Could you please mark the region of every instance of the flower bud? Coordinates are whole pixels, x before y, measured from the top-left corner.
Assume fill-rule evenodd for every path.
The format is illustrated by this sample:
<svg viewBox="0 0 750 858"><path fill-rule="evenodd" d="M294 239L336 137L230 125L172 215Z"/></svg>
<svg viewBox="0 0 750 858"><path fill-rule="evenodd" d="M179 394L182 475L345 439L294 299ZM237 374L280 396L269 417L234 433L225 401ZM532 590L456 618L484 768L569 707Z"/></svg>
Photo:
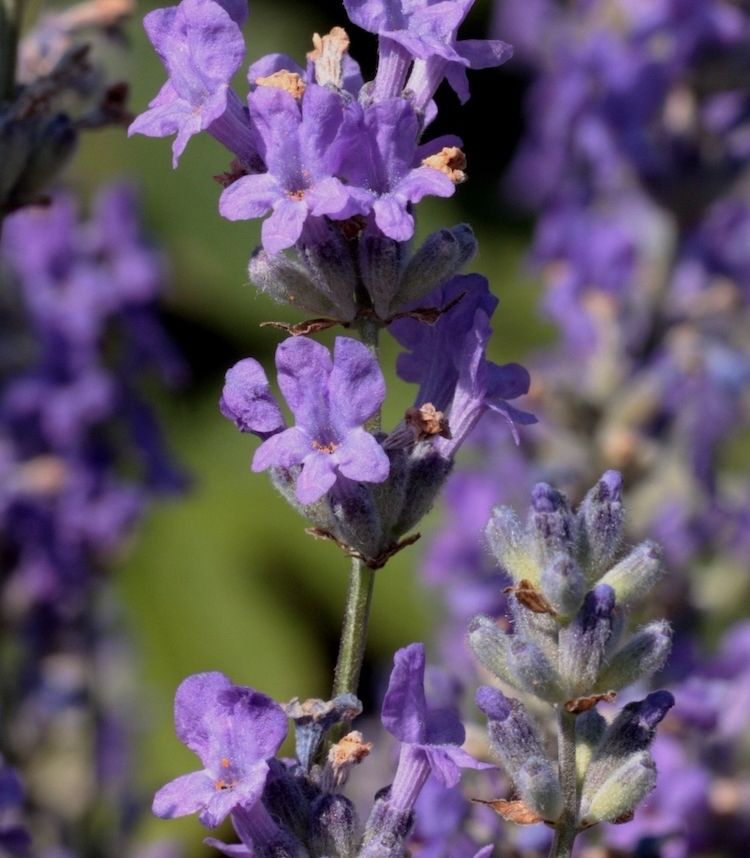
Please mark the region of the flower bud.
<svg viewBox="0 0 750 858"><path fill-rule="evenodd" d="M585 778L585 785L592 796L607 779L615 767L622 765L632 755L647 750L654 738L657 726L674 704L674 698L670 692L663 690L650 693L645 699L631 703L625 706L605 732L598 746Z"/></svg>
<svg viewBox="0 0 750 858"><path fill-rule="evenodd" d="M401 274L401 244L375 230L367 230L360 236L359 246L360 274L370 297L376 314L382 319L387 319L391 312L391 304L398 287Z"/></svg>
<svg viewBox="0 0 750 858"><path fill-rule="evenodd" d="M399 309L428 295L434 288L454 276L476 253L477 243L472 230L468 225L462 224L449 229L442 229L429 236L409 261L404 272L394 305L394 309Z"/></svg>
<svg viewBox="0 0 750 858"><path fill-rule="evenodd" d="M641 629L627 641L623 647L616 652L599 678L597 688L618 690L638 680L646 678L661 668L665 663L671 648L671 630L668 622L664 620L652 622Z"/></svg>
<svg viewBox="0 0 750 858"><path fill-rule="evenodd" d="M492 750L499 758L509 776L516 782L521 770L531 758L547 759L543 743L536 728L522 703L517 700L505 697L499 690L483 686L478 689L475 702L488 718L488 729Z"/></svg>
<svg viewBox="0 0 750 858"><path fill-rule="evenodd" d="M471 622L469 629L468 643L480 664L499 679L515 687L519 687L519 681L510 667L511 660L510 651L510 636L503 632L492 619L482 616L477 616Z"/></svg>
<svg viewBox="0 0 750 858"><path fill-rule="evenodd" d="M621 499L622 477L617 471L611 470L605 473L598 482L587 494L578 511L578 519L581 548L585 556L589 581L596 581L605 571L618 553L622 542L624 519L624 511Z"/></svg>
<svg viewBox="0 0 750 858"><path fill-rule="evenodd" d="M509 654L511 671L518 679L516 685L544 700L554 703L561 701L565 696L562 690L559 675L540 648L528 639L524 639L517 635L510 636Z"/></svg>
<svg viewBox="0 0 750 858"><path fill-rule="evenodd" d="M581 807L581 817L584 825L590 825L604 821L615 821L632 811L637 805L656 785L656 766L649 752L642 751L629 757L619 765L614 767L604 781L595 791L591 792L584 782Z"/></svg>
<svg viewBox="0 0 750 858"><path fill-rule="evenodd" d="M313 802L310 813L310 845L313 850L313 854L330 856L330 858L352 858L356 854L357 838L357 816L354 806L350 800L340 793L321 795Z"/></svg>
<svg viewBox="0 0 750 858"><path fill-rule="evenodd" d="M640 598L650 591L663 572L663 568L660 558L660 547L652 541L646 541L637 546L629 554L606 573L599 583L606 583L614 589L618 604L627 605Z"/></svg>
<svg viewBox="0 0 750 858"><path fill-rule="evenodd" d="M531 509L527 526L530 533L534 535L540 560L545 563L558 554L566 554L572 549L575 530L575 520L565 495L545 483L539 483L533 488L531 498Z"/></svg>
<svg viewBox="0 0 750 858"><path fill-rule="evenodd" d="M338 229L324 222L322 218L309 219L302 236L301 257L308 268L314 282L318 283L327 297L337 308L336 318L342 321L351 321L355 317L357 309L355 304L354 285L357 281L357 275L348 244Z"/></svg>
<svg viewBox="0 0 750 858"><path fill-rule="evenodd" d="M345 543L370 559L376 558L383 549L383 533L380 518L369 488L366 484L339 480L330 492L331 509L337 525L337 533Z"/></svg>
<svg viewBox="0 0 750 858"><path fill-rule="evenodd" d="M604 733L607 727L607 720L593 707L576 718L576 769L579 782L582 782Z"/></svg>
<svg viewBox="0 0 750 858"><path fill-rule="evenodd" d="M317 316L337 318L339 311L332 301L322 293L320 286L316 285L302 265L282 253L271 255L259 247L251 256L248 269L250 278L257 288L278 303L287 304Z"/></svg>
<svg viewBox="0 0 750 858"><path fill-rule="evenodd" d="M516 788L522 799L545 820L552 821L557 819L562 811L563 799L559 779L552 765L547 758L531 758L521 769L515 781Z"/></svg>
<svg viewBox="0 0 750 858"><path fill-rule="evenodd" d="M409 469L403 504L403 510L394 528L395 535L403 534L411 529L431 510L436 498L452 470L453 463L436 451L428 444L417 445L409 457Z"/></svg>
<svg viewBox="0 0 750 858"><path fill-rule="evenodd" d="M542 591L557 612L563 617L571 617L578 611L584 598L585 590L585 582L582 570L574 560L565 554L557 554L545 567L542 573L540 582Z"/></svg>
<svg viewBox="0 0 750 858"><path fill-rule="evenodd" d="M612 632L615 603L614 591L608 585L598 585L587 594L578 613L569 626L560 631L560 650L559 665L561 674L571 697L588 693L594 688L598 686L597 679L606 654L607 648Z"/></svg>
<svg viewBox="0 0 750 858"><path fill-rule="evenodd" d="M18 120L9 119L0 121L0 162L3 166L0 172L0 208L4 208L21 176L30 153L30 142L27 130L29 125Z"/></svg>
<svg viewBox="0 0 750 858"><path fill-rule="evenodd" d="M523 528L512 509L505 507L495 507L485 529L485 534L489 547L502 569L514 578L517 582L526 579L536 586L539 582L540 572L537 562L525 545Z"/></svg>

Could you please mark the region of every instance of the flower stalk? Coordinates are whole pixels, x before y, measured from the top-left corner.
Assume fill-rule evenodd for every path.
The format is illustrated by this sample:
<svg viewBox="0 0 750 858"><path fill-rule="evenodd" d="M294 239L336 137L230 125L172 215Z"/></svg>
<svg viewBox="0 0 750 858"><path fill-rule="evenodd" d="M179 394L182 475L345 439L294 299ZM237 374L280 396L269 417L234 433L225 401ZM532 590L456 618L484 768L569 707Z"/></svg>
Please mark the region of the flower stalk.
<svg viewBox="0 0 750 858"><path fill-rule="evenodd" d="M19 38L22 7L22 0L0 0L0 102L12 100L15 84L15 77L18 39Z"/></svg>
<svg viewBox="0 0 750 858"><path fill-rule="evenodd" d="M352 558L349 581L349 585L340 641L339 652L334 677L332 696L348 693L356 694L366 645L367 632L375 580L375 571L358 558Z"/></svg>
<svg viewBox="0 0 750 858"><path fill-rule="evenodd" d="M563 811L557 823L554 839L550 849L549 858L571 858L573 845L578 832L576 822L578 811L577 777L576 766L576 716L569 713L562 707L558 707L557 717L559 777L563 799Z"/></svg>

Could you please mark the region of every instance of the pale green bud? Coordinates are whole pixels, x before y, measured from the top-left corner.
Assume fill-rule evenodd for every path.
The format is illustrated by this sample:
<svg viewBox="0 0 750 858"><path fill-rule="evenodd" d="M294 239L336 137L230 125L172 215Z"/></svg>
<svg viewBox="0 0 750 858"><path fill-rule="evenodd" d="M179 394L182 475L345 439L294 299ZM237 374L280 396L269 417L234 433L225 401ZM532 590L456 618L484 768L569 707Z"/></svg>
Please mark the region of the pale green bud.
<svg viewBox="0 0 750 858"><path fill-rule="evenodd" d="M559 816L563 807L563 798L558 776L549 760L541 757L533 757L521 768L515 780L515 784L519 794L524 801L545 820L554 822Z"/></svg>
<svg viewBox="0 0 750 858"><path fill-rule="evenodd" d="M660 558L660 547L652 541L645 541L639 545L604 575L600 582L608 584L614 589L618 604L627 605L648 593L661 576L663 569Z"/></svg>
<svg viewBox="0 0 750 858"><path fill-rule="evenodd" d="M648 624L642 628L626 642L622 648L617 651L597 680L597 689L610 690L618 690L636 681L647 677L659 670L665 663L671 648L671 631L668 621L660 620Z"/></svg>
<svg viewBox="0 0 750 858"><path fill-rule="evenodd" d="M612 770L608 777L592 795L588 795L584 781L581 809L581 820L584 825L591 825L599 822L614 821L631 812L656 785L656 766L649 752L641 751L629 757L620 765Z"/></svg>
<svg viewBox="0 0 750 858"><path fill-rule="evenodd" d="M477 616L470 622L468 642L478 662L497 678L515 687L523 688L511 667L510 636L503 632L492 619L482 616Z"/></svg>

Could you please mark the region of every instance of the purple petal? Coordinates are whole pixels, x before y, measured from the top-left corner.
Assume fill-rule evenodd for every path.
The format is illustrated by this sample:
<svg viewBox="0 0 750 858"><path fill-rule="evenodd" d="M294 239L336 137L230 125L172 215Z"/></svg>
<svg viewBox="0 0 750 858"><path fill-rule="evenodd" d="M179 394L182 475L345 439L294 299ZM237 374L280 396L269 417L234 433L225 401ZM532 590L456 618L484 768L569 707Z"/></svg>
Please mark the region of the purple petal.
<svg viewBox="0 0 750 858"><path fill-rule="evenodd" d="M358 341L348 337L336 337L334 351L333 366L328 383L329 398L331 411L338 425L347 429L362 426L378 409L384 401L386 392L384 376L376 359L366 346Z"/></svg>
<svg viewBox="0 0 750 858"><path fill-rule="evenodd" d="M494 848L495 847L491 844L480 849L472 858L489 858L492 854Z"/></svg>
<svg viewBox="0 0 750 858"><path fill-rule="evenodd" d="M314 452L306 458L296 484L296 497L304 505L314 503L329 491L336 481L336 473L335 464L331 455L324 452Z"/></svg>
<svg viewBox="0 0 750 858"><path fill-rule="evenodd" d="M233 687L230 679L220 672L207 672L189 676L181 683L176 692L174 706L175 727L178 738L207 765L210 743L211 719L214 703L219 694Z"/></svg>
<svg viewBox="0 0 750 858"><path fill-rule="evenodd" d="M199 818L202 824L210 828L218 827L236 807L250 808L260 800L265 788L268 772L268 765L263 761L259 761L250 768L244 771L241 780L236 785L224 789L214 788L212 796L200 813ZM253 732L249 737L251 742L261 734L257 727L253 727Z"/></svg>
<svg viewBox="0 0 750 858"><path fill-rule="evenodd" d="M155 795L152 805L152 811L158 818L174 818L188 815L202 811L213 798L216 792L213 779L204 771L199 771L180 776L164 786Z"/></svg>
<svg viewBox="0 0 750 858"><path fill-rule="evenodd" d="M309 210L305 202L282 198L275 207L271 216L263 222L261 233L263 246L268 253L275 254L294 245L301 235L304 224L309 214Z"/></svg>
<svg viewBox="0 0 750 858"><path fill-rule="evenodd" d="M457 53L467 60L470 68L475 69L482 69L496 67L510 59L513 54L513 47L509 44L499 40L461 40L455 45Z"/></svg>
<svg viewBox="0 0 750 858"><path fill-rule="evenodd" d="M214 848L231 858L254 858L254 852L248 846L241 844L227 844L215 838L209 837L203 840L204 844Z"/></svg>
<svg viewBox="0 0 750 858"><path fill-rule="evenodd" d="M500 365L490 364L488 372L488 396L504 399L513 399L529 392L530 381L529 372L521 365L514 363Z"/></svg>
<svg viewBox="0 0 750 858"><path fill-rule="evenodd" d="M259 363L250 357L239 362L226 373L226 379L219 405L221 414L234 422L241 432L254 432L262 437L279 431L284 428L284 419L280 409L272 393L264 371Z"/></svg>
<svg viewBox="0 0 750 858"><path fill-rule="evenodd" d="M219 205L220 214L227 219L233 221L263 217L284 194L276 179L269 173L244 176L234 182L225 189L221 195Z"/></svg>
<svg viewBox="0 0 750 858"><path fill-rule="evenodd" d="M414 235L414 218L408 213L405 201L399 200L396 196L388 194L375 201L373 205L373 211L377 225L385 235L397 241L407 241Z"/></svg>
<svg viewBox="0 0 750 858"><path fill-rule="evenodd" d="M401 9L401 3L393 0L344 0L346 11L351 21L361 28L373 33L377 33L399 27L405 26L405 19Z"/></svg>
<svg viewBox="0 0 750 858"><path fill-rule="evenodd" d="M295 417L297 424L303 427L314 438L319 428L327 426L329 418L328 397L328 385L333 366L330 353L326 347L307 337L292 337L282 342L278 347L276 353L276 364L278 372L278 383L284 397Z"/></svg>
<svg viewBox="0 0 750 858"><path fill-rule="evenodd" d="M394 190L395 193L413 203L418 203L424 196L429 195L444 197L451 197L455 191L455 184L446 174L432 167L420 167L410 171Z"/></svg>
<svg viewBox="0 0 750 858"><path fill-rule="evenodd" d="M308 435L296 427L291 427L266 439L256 451L252 463L252 471L260 472L270 467L290 468L296 465L300 465L310 453L312 441Z"/></svg>
<svg viewBox="0 0 750 858"><path fill-rule="evenodd" d="M427 730L426 718L427 708L424 693L425 652L423 643L415 643L396 651L394 658L394 665L382 706L381 720L386 729L404 743L423 743Z"/></svg>
<svg viewBox="0 0 750 858"><path fill-rule="evenodd" d="M447 744L443 745L431 745L422 747L430 763L433 776L445 787L453 787L460 781L460 769L471 769L480 770L497 768L492 764L480 762L456 745Z"/></svg>
<svg viewBox="0 0 750 858"><path fill-rule="evenodd" d="M173 158L173 167L176 168L190 138L201 130L201 116L191 108L189 104L178 96L168 81L162 88L157 96L151 103L150 109L136 117L128 129L128 136L138 133L152 137L164 137L178 134L172 146Z"/></svg>
<svg viewBox="0 0 750 858"><path fill-rule="evenodd" d="M332 458L341 473L346 477L355 481L378 483L385 481L388 477L390 466L388 456L373 435L363 429L355 429L348 432L344 441L333 454Z"/></svg>

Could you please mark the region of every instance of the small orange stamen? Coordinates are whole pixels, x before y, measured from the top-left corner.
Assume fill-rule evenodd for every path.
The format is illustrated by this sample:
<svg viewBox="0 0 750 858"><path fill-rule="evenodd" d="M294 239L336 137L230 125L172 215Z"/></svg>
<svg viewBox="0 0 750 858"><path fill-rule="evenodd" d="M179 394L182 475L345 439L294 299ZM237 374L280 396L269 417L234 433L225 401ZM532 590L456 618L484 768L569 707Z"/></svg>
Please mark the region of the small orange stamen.
<svg viewBox="0 0 750 858"><path fill-rule="evenodd" d="M323 453L332 454L337 449L338 445L332 442L328 444L323 444L317 440L313 440L312 445L313 449Z"/></svg>
<svg viewBox="0 0 750 858"><path fill-rule="evenodd" d="M230 764L230 762L229 758L225 757L223 757L221 761L221 764L224 769L229 768Z"/></svg>

